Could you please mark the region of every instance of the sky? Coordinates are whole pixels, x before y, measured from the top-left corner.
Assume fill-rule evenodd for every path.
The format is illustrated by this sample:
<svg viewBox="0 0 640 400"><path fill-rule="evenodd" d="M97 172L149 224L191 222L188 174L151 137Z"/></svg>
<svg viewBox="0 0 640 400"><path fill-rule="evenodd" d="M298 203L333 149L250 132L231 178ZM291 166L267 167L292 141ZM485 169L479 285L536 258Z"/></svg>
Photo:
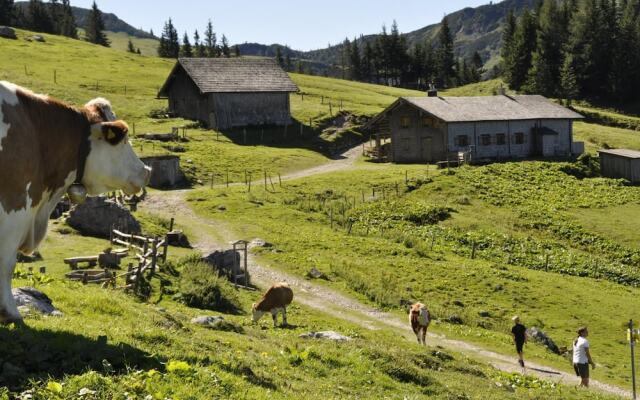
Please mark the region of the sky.
<svg viewBox="0 0 640 400"><path fill-rule="evenodd" d="M340 42L346 37L352 38L359 35L379 32L383 24L390 26L395 18L402 32L409 32L441 20L445 14L464 8L488 4L487 0L283 0L97 0L99 8L104 12L114 13L132 26L146 30L153 29L155 34L159 35L166 20L171 17L181 37L186 29L191 37L196 28L201 34L210 17L220 38L224 33L232 44L249 42L286 44L297 50L309 50L321 48ZM89 8L94 0L71 0L71 5Z"/></svg>

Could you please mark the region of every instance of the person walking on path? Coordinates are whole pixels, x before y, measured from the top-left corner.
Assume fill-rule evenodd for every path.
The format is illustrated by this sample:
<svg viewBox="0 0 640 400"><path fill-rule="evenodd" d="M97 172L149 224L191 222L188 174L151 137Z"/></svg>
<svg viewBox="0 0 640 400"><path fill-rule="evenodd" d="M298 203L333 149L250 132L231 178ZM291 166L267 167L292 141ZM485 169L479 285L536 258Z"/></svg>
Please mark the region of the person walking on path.
<svg viewBox="0 0 640 400"><path fill-rule="evenodd" d="M590 347L589 342L587 339L589 333L587 327L581 327L578 331L578 337L574 340L573 347L573 363L576 374L581 378L581 382L580 386L585 387L589 387L589 363L594 370L596 366L590 354Z"/></svg>
<svg viewBox="0 0 640 400"><path fill-rule="evenodd" d="M517 315L512 318L514 325L511 330L514 341L519 359L518 362L520 366L524 369L525 367L523 356L523 347L527 340L526 329L524 325L520 323L520 319Z"/></svg>

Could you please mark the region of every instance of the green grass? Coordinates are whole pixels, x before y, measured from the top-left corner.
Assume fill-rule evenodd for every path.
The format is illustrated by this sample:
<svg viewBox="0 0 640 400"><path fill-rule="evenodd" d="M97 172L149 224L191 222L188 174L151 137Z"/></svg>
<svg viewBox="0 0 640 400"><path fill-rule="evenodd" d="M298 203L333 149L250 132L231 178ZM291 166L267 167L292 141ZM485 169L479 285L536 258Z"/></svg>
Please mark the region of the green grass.
<svg viewBox="0 0 640 400"><path fill-rule="evenodd" d="M158 39L140 38L131 36L124 32L115 32L107 31L107 36L111 43L111 48L122 51L127 51L128 47L128 42L130 39L133 43L135 48L141 50L141 54L145 56L157 56L157 51L159 43Z"/></svg>
<svg viewBox="0 0 640 400"><path fill-rule="evenodd" d="M599 179L578 180L560 171L562 164L532 162L463 169L451 176L427 172L424 166L401 166L361 164L358 170L308 178L303 181L288 182L274 194L256 188L249 195L244 188L196 191L190 195L191 203L199 212L233 229L239 237L261 237L274 244L279 251L257 253L264 262L303 277L312 266L329 275L328 285L390 310L400 310L400 300L425 300L440 322L435 329L509 354L512 350L508 332L511 315L520 314L528 325L540 326L561 346L570 346L576 327L585 323L591 327L594 357L600 365L593 378L627 386L630 378L626 358L628 347L624 339L624 325L634 314L633 298L640 294L636 287L615 284L636 275L637 259L628 243L634 240L632 220L619 236L607 235L617 227L619 207L627 207L630 213L639 201L638 189ZM393 215L418 215L424 205L452 207L451 218L437 225L414 225L400 220ZM526 356L568 371L570 363L563 357L554 355L537 345L530 345ZM377 208L394 200L396 182L399 186L402 200L372 214L371 205L361 206L362 193L371 202L372 188L376 186ZM415 187L417 181L431 182L405 194L404 177L406 169ZM444 322L453 315L463 318L463 326ZM473 240L479 243L475 260L470 259ZM356 208L341 215L348 202L356 202ZM335 221L332 231L329 219L332 207ZM479 317L479 311L489 311L491 318ZM544 266L546 253L552 254L546 270ZM599 219L583 224L591 215L598 215ZM360 216L370 215L368 228ZM349 217L354 223L348 235ZM226 211L218 211L218 205L225 205ZM461 301L465 307L456 306L455 300Z"/></svg>
<svg viewBox="0 0 640 400"><path fill-rule="evenodd" d="M595 154L599 149L606 148L624 148L640 150L640 132L633 130L578 121L574 123L574 137L576 141L585 141L585 150L590 153Z"/></svg>

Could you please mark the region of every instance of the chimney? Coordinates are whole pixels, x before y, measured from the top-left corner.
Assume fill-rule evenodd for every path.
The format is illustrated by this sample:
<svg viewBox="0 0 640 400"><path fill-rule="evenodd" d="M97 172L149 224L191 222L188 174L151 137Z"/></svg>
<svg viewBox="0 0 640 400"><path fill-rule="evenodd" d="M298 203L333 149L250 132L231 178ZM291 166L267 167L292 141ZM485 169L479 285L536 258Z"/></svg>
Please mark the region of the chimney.
<svg viewBox="0 0 640 400"><path fill-rule="evenodd" d="M430 85L429 83L429 88L427 92L427 96L430 97L438 97L438 92L434 84L432 82Z"/></svg>

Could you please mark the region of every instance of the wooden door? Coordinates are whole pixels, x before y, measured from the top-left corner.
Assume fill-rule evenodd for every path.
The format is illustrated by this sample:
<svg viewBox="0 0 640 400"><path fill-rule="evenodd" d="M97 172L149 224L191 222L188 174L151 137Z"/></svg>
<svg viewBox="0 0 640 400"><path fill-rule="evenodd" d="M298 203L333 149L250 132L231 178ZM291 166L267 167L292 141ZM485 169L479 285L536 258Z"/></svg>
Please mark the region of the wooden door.
<svg viewBox="0 0 640 400"><path fill-rule="evenodd" d="M422 137L421 140L421 155L422 161L427 162L433 162L433 156L432 137Z"/></svg>

